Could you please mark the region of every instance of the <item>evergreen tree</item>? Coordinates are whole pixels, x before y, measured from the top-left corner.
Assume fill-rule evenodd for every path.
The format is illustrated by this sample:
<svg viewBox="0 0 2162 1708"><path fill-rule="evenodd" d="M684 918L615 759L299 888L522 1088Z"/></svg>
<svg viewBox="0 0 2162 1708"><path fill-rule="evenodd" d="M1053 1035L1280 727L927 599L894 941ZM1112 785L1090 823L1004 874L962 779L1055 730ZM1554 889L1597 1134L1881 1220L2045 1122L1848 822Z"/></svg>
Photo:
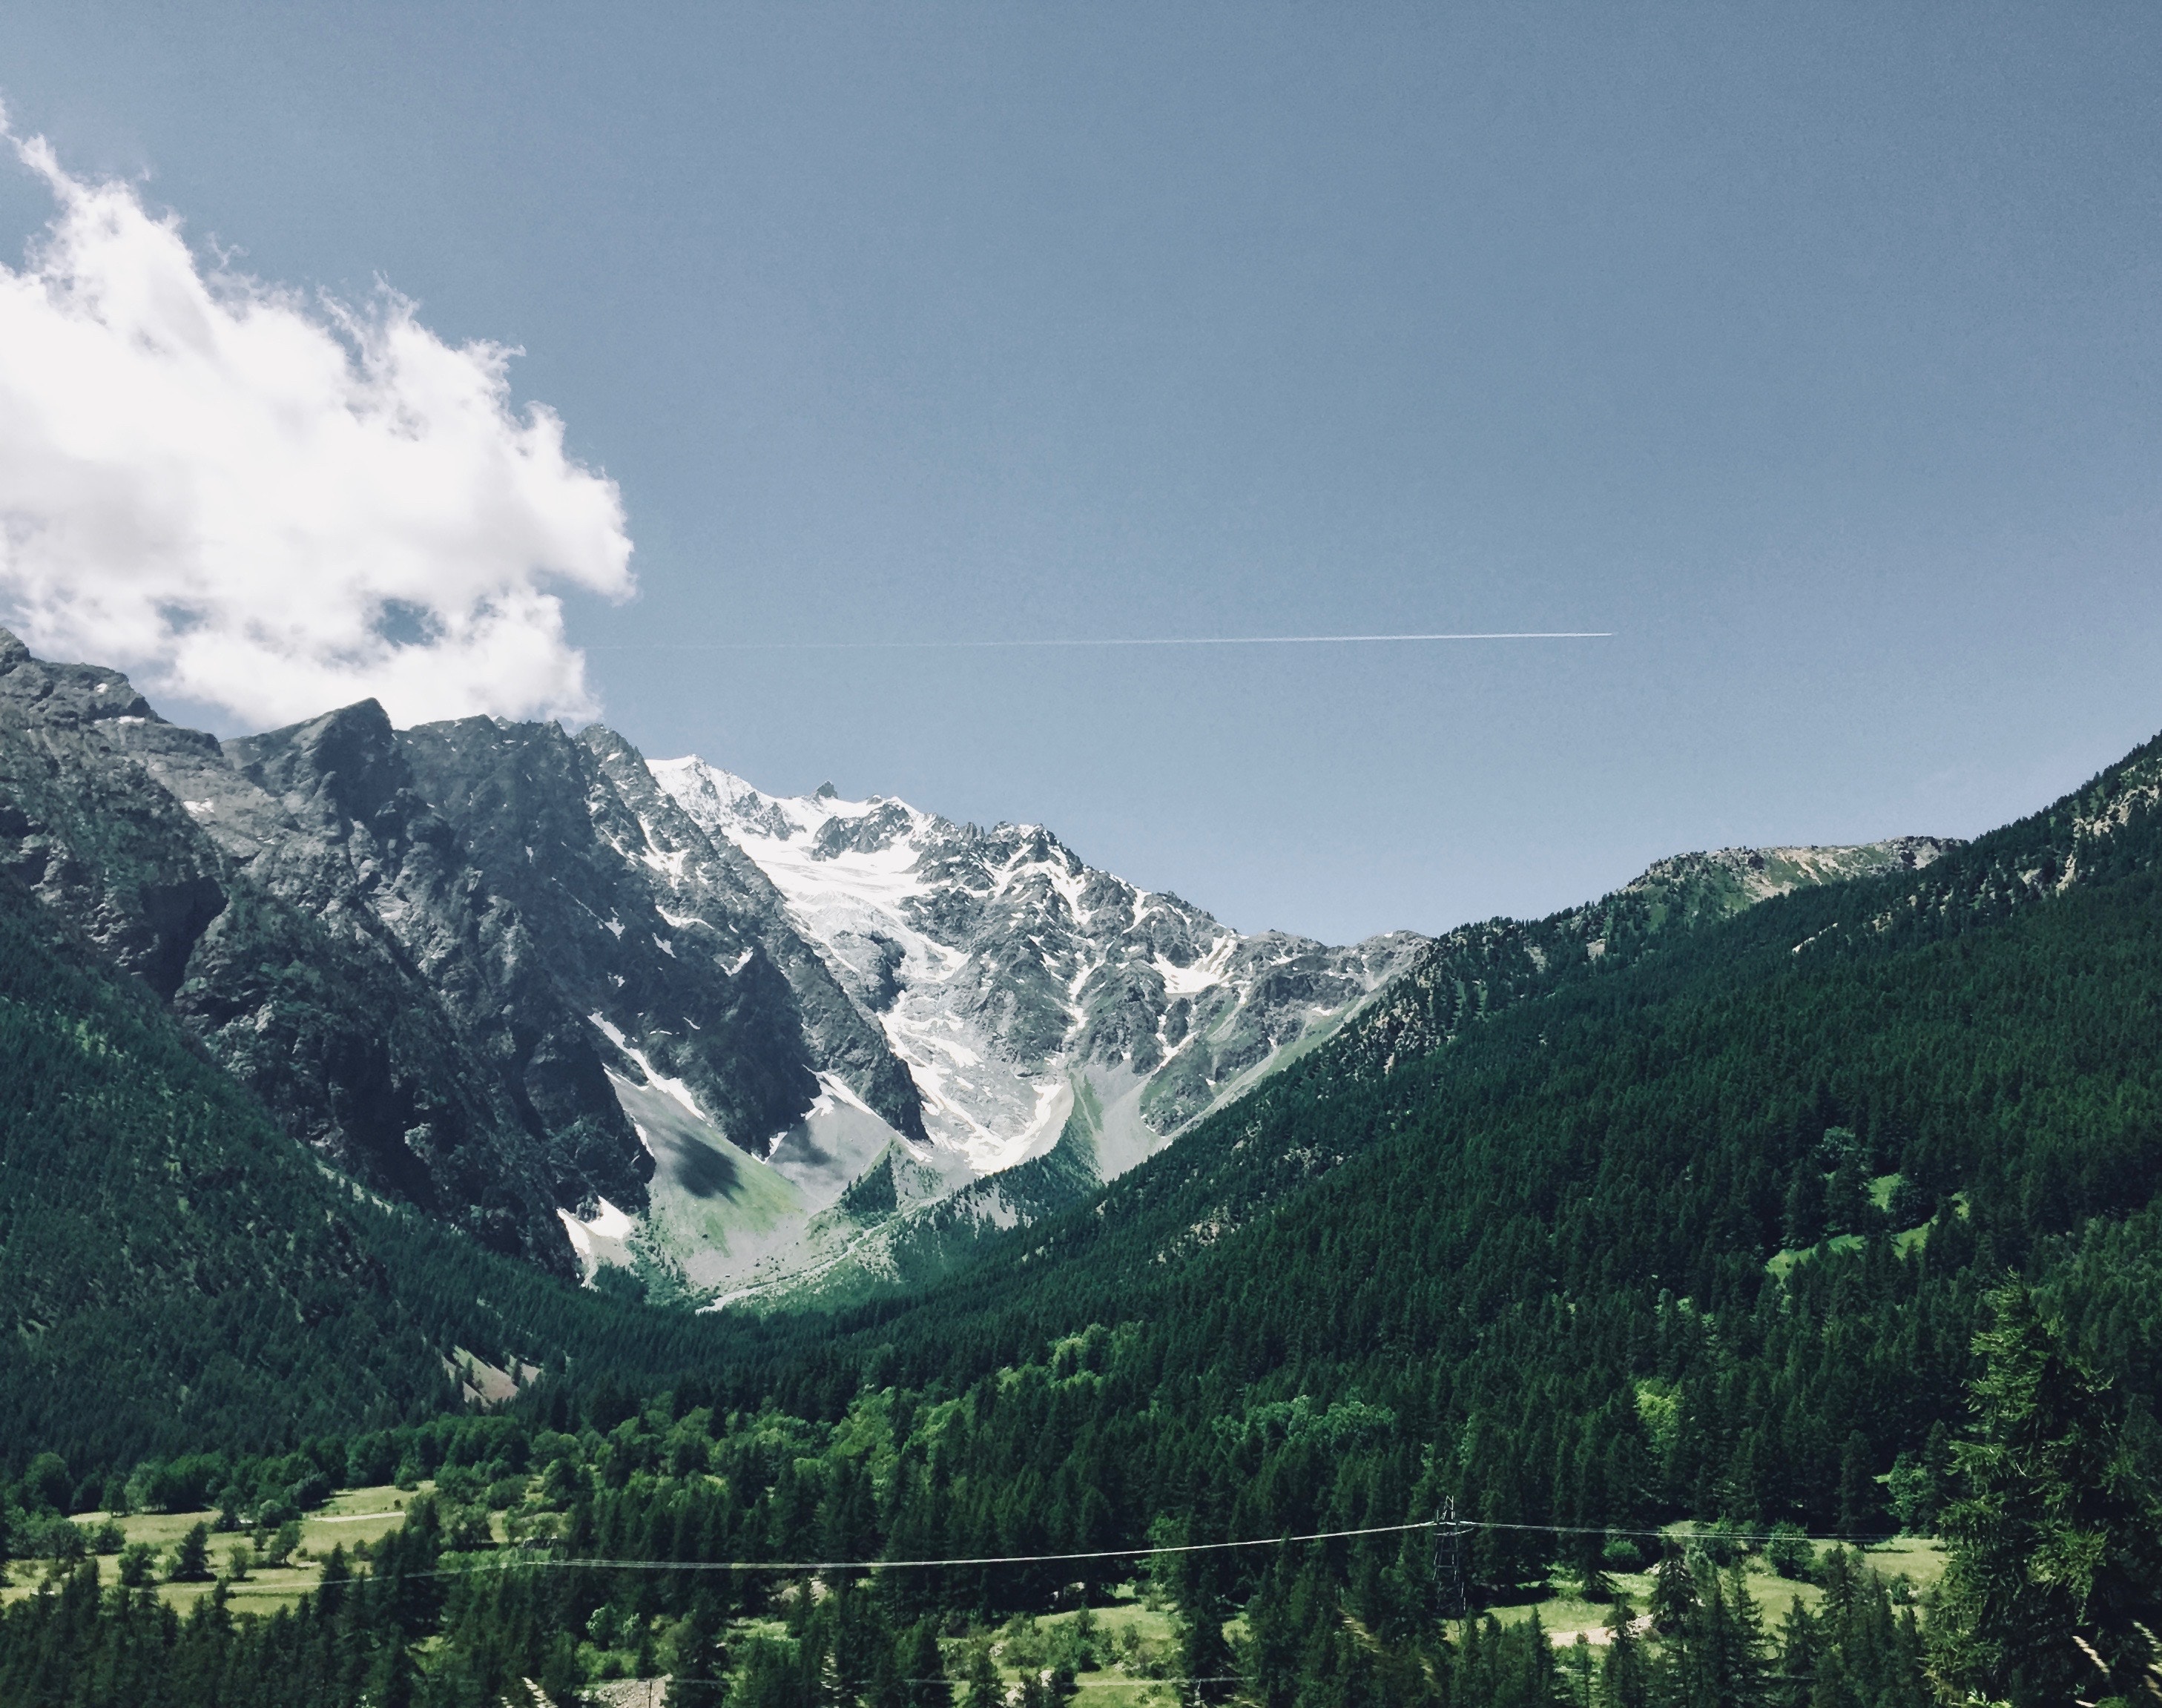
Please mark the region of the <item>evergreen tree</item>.
<svg viewBox="0 0 2162 1708"><path fill-rule="evenodd" d="M1595 1659L1588 1635L1580 1630L1559 1664L1566 1681L1566 1697L1572 1708L1594 1708Z"/></svg>
<svg viewBox="0 0 2162 1708"><path fill-rule="evenodd" d="M1764 1708L1770 1700L1773 1648L1762 1614L1750 1590L1744 1563L1738 1558L1724 1574L1729 1633L1722 1651L1719 1677L1723 1699L1736 1708Z"/></svg>
<svg viewBox="0 0 2162 1708"><path fill-rule="evenodd" d="M1580 1596L1588 1602L1602 1603L1611 1600L1615 1592L1604 1556L1605 1533L1587 1528L1575 1540Z"/></svg>
<svg viewBox="0 0 2162 1708"><path fill-rule="evenodd" d="M1290 1708L1298 1690L1300 1649L1303 1636L1293 1612L1287 1562L1280 1557L1266 1571L1246 1608L1246 1655L1244 1668L1250 1690L1265 1708Z"/></svg>
<svg viewBox="0 0 2162 1708"><path fill-rule="evenodd" d="M1872 1452L1868 1438L1857 1429L1849 1432L1841 1456L1838 1493L1838 1533L1851 1542L1872 1534L1877 1527L1878 1498L1877 1487L1871 1472Z"/></svg>
<svg viewBox="0 0 2162 1708"><path fill-rule="evenodd" d="M728 1656L722 1637L723 1621L718 1601L710 1592L702 1590L692 1600L689 1611L677 1630L669 1697L676 1708L718 1708L724 1698Z"/></svg>
<svg viewBox="0 0 2162 1708"><path fill-rule="evenodd" d="M1815 1563L1815 1549L1800 1527L1783 1520L1773 1527L1765 1548L1766 1562L1779 1577L1798 1581L1807 1580Z"/></svg>
<svg viewBox="0 0 2162 1708"><path fill-rule="evenodd" d="M134 1543L123 1547L117 1563L118 1581L123 1588L138 1589L149 1585L153 1581L156 1559L155 1549L148 1543Z"/></svg>
<svg viewBox="0 0 2162 1708"><path fill-rule="evenodd" d="M805 1708L807 1697L801 1676L802 1658L791 1645L760 1638L747 1645L744 1664L728 1701L731 1708Z"/></svg>
<svg viewBox="0 0 2162 1708"><path fill-rule="evenodd" d="M1805 1157L1797 1163L1785 1199L1782 1232L1784 1245L1789 1250L1809 1250L1825 1237L1827 1208L1827 1198L1825 1177L1817 1170L1813 1160Z"/></svg>
<svg viewBox="0 0 2162 1708"><path fill-rule="evenodd" d="M209 1528L206 1523L198 1523L185 1533L175 1547L169 1578L175 1582L196 1582L208 1580Z"/></svg>
<svg viewBox="0 0 2162 1708"><path fill-rule="evenodd" d="M1842 1159L1826 1188L1825 1230L1833 1235L1864 1233L1870 1225L1872 1207L1868 1194L1868 1182L1863 1161L1858 1153L1851 1153Z"/></svg>
<svg viewBox="0 0 2162 1708"><path fill-rule="evenodd" d="M1650 1684L1642 1645L1633 1628L1636 1613L1625 1596L1616 1596L1610 1606L1605 1624L1609 1635L1601 1669L1601 1708L1650 1708Z"/></svg>
<svg viewBox="0 0 2162 1708"><path fill-rule="evenodd" d="M1812 1708L1816 1680L1816 1664L1819 1639L1816 1624L1798 1596L1793 1599L1782 1624L1778 1659L1769 1695L1774 1708Z"/></svg>
<svg viewBox="0 0 2162 1708"><path fill-rule="evenodd" d="M987 1644L979 1643L969 1649L965 1679L968 1689L965 1708L1005 1708L1005 1693Z"/></svg>
<svg viewBox="0 0 2162 1708"><path fill-rule="evenodd" d="M952 1687L947 1678L935 1621L928 1617L916 1621L903 1638L901 1673L907 1687L909 1708L953 1708L954 1699Z"/></svg>
<svg viewBox="0 0 2162 1708"><path fill-rule="evenodd" d="M536 1680L547 1700L556 1708L581 1708L584 1701L582 1671L578 1662L576 1640L569 1632L557 1632L548 1646ZM669 1688L671 1699L689 1700L676 1696L682 1686L672 1680Z"/></svg>
<svg viewBox="0 0 2162 1708"><path fill-rule="evenodd" d="M2122 1445L2120 1419L2106 1389L2066 1354L2024 1283L2013 1279L1991 1293L1992 1323L1975 1340L1985 1367L1972 1386L1973 1429L1952 1451L1961 1495L1945 1512L1942 1528L1951 1550L1931 1635L1932 1669L1946 1687L2029 1708L2107 1694L2129 1696L2147 1687L2162 1622L2162 1504Z"/></svg>
<svg viewBox="0 0 2162 1708"><path fill-rule="evenodd" d="M1178 1604L1181 1659L1188 1701L1197 1704L1221 1702L1231 1694L1235 1661L1223 1628L1232 1611L1225 1584L1230 1565L1223 1552L1198 1549L1167 1556L1171 1583Z"/></svg>
<svg viewBox="0 0 2162 1708"><path fill-rule="evenodd" d="M1698 1601L1698 1588L1684 1549L1670 1538L1664 1543L1662 1557L1653 1574L1649 1610L1654 1631L1668 1637L1687 1631Z"/></svg>

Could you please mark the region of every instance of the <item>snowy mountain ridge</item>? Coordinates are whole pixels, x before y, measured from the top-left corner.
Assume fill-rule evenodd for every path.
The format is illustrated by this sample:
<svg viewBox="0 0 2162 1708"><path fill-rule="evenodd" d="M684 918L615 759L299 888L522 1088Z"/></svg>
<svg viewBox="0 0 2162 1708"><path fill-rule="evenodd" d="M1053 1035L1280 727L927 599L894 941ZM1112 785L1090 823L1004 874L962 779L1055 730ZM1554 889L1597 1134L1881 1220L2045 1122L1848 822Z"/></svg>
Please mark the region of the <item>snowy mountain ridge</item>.
<svg viewBox="0 0 2162 1708"><path fill-rule="evenodd" d="M828 785L809 797L775 797L696 757L650 762L651 775L695 824L744 852L785 898L792 922L866 1014L875 1018L917 1085L932 1147L988 1175L1047 1152L1063 1136L1085 1084L1094 1111L1094 1172L1104 1179L1139 1161L1286 1050L1324 1032L1423 946L1424 938L1401 932L1342 950L1278 932L1246 938L1172 894L1147 891L1087 864L1041 825L964 825L885 797L843 801Z"/></svg>
<svg viewBox="0 0 2162 1708"><path fill-rule="evenodd" d="M398 729L373 701L231 741L168 723L115 671L40 660L0 630L0 868L118 972L133 978L287 1135L354 1183L566 1277L625 1267L653 1297L680 1304L843 1303L953 1273L995 1235L1072 1207L1327 1038L1356 1073L1385 1073L1572 971L1626 958L1667 930L1736 911L1790 888L1930 861L1942 845L1914 838L1855 849L1736 849L1664 860L1618 892L1541 922L1486 921L1431 940L1404 932L1338 948L1278 932L1243 936L1180 898L1090 866L1040 825L964 825L894 799L773 796L695 757L654 764L611 729L472 717Z"/></svg>

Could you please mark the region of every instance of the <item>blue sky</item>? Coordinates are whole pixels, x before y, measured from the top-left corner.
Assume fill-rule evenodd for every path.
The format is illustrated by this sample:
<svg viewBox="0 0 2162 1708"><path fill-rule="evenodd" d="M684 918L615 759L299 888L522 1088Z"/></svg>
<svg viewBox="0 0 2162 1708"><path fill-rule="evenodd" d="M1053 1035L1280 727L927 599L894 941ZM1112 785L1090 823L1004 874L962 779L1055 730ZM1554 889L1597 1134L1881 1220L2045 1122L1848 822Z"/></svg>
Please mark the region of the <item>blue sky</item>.
<svg viewBox="0 0 2162 1708"><path fill-rule="evenodd" d="M79 175L123 176L258 278L358 298L387 280L441 337L517 345L513 389L561 412L572 453L619 484L639 592L565 594L606 718L656 757L693 750L770 789L892 792L960 818L1045 821L1090 860L1205 905L1235 925L1349 936L1565 906L1685 848L1977 831L2039 803L2162 728L2162 588L2156 575L2162 20L2149 8L1271 7L152 7L28 4L0 38L0 97ZM822 651L742 644L1396 630L1612 629L1601 642L1380 648ZM0 174L0 237L14 251L52 212L38 182Z"/></svg>

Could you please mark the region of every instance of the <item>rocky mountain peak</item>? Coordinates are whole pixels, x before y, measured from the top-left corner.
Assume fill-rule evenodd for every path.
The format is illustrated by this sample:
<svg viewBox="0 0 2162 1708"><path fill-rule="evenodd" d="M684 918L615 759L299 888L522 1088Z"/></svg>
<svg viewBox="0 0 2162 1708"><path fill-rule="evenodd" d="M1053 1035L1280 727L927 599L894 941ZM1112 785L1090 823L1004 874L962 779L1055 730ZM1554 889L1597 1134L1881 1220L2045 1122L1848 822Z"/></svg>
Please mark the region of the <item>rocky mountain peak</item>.
<svg viewBox="0 0 2162 1708"><path fill-rule="evenodd" d="M1407 938L1347 952L1273 933L1247 940L1184 901L1091 867L1043 825L964 825L887 797L852 802L824 787L806 797L773 797L696 757L655 762L650 774L693 820L755 861L860 1010L877 1021L922 1094L928 1135L980 1172L1006 1167L1059 1141L1083 1084L1102 1112L1094 1138L1099 1172L1115 1173L1146 1154L1287 1048L1337 1023L1418 942Z"/></svg>
<svg viewBox="0 0 2162 1708"><path fill-rule="evenodd" d="M400 751L389 718L380 703L370 698L286 729L223 743L223 752L233 766L296 815L369 824L391 815L409 818L421 805L414 792L411 769Z"/></svg>
<svg viewBox="0 0 2162 1708"><path fill-rule="evenodd" d="M34 708L39 719L55 725L78 725L123 719L163 722L124 673L97 666L55 663L34 658L23 642L11 632L0 628L0 696L25 709Z"/></svg>

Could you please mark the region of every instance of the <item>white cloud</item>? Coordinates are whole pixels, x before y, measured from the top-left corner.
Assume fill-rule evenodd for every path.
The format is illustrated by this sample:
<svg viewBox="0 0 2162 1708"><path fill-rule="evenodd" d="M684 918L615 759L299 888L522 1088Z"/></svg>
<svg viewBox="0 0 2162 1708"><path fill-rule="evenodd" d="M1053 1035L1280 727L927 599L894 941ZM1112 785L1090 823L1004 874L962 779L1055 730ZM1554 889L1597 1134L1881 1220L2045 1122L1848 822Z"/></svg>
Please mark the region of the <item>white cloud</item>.
<svg viewBox="0 0 2162 1708"><path fill-rule="evenodd" d="M173 219L153 217L132 186L70 177L44 139L15 138L0 111L0 133L54 193L56 212L18 272L0 264L0 610L36 651L128 667L146 689L219 705L257 727L296 720L372 694L400 724L467 713L589 718L598 706L551 586L627 596L630 546L618 488L566 456L560 418L537 405L520 415L508 398L505 348L484 342L453 349L416 321L410 304L385 290L366 309L299 295L196 260Z"/></svg>

